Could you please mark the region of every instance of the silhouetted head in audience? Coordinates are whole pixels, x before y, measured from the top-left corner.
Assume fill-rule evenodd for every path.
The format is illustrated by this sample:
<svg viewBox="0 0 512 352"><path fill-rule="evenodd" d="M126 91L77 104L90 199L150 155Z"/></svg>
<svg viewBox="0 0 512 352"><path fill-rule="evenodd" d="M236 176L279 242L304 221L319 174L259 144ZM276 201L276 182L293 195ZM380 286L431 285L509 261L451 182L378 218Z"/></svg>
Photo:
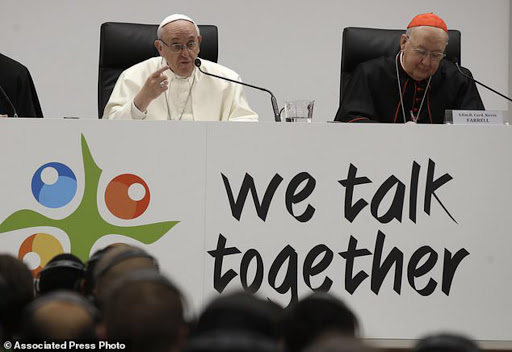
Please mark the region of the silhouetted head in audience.
<svg viewBox="0 0 512 352"><path fill-rule="evenodd" d="M115 243L100 249L93 253L85 264L85 269L83 277L81 284L81 293L86 297L92 296L94 288L94 271L98 261L102 258L104 254L120 243Z"/></svg>
<svg viewBox="0 0 512 352"><path fill-rule="evenodd" d="M412 350L412 352L481 352L477 344L467 337L455 334L442 333L426 336L418 341Z"/></svg>
<svg viewBox="0 0 512 352"><path fill-rule="evenodd" d="M64 253L56 256L50 260L38 275L38 280L36 284L36 291L40 296L53 291L62 290L79 291L79 286L84 274L85 269L85 265L79 258L72 254L68 253Z"/></svg>
<svg viewBox="0 0 512 352"><path fill-rule="evenodd" d="M188 327L184 318L184 304L181 292L173 283L164 276L153 270L139 270L125 276L114 283L106 293L103 308L103 332L101 338L113 341L126 341L130 351L137 352L157 352L182 351L185 343Z"/></svg>
<svg viewBox="0 0 512 352"><path fill-rule="evenodd" d="M331 333L329 332L318 337L307 347L304 350L304 352L376 352L376 349L364 344L361 340L356 338L337 333Z"/></svg>
<svg viewBox="0 0 512 352"><path fill-rule="evenodd" d="M279 306L271 302L243 292L239 292L221 296L211 302L204 310L191 334L187 348L187 352L273 352L278 351L278 343L277 320L282 310Z"/></svg>
<svg viewBox="0 0 512 352"><path fill-rule="evenodd" d="M0 275L0 343L1 345L5 341L4 336L4 321L1 317L6 314L7 306L8 302L7 301L7 296L10 290L7 284L5 279Z"/></svg>
<svg viewBox="0 0 512 352"><path fill-rule="evenodd" d="M26 305L34 299L34 290L32 273L25 264L13 256L6 254L0 254L0 326L2 326L5 340L12 340L12 337L18 332L21 314Z"/></svg>
<svg viewBox="0 0 512 352"><path fill-rule="evenodd" d="M328 293L316 292L293 304L288 307L283 315L281 323L281 330L285 351L290 352L297 352L302 351L312 343L315 339L324 334L329 333L334 333L352 337L356 337L358 330L358 322L357 318L350 308L347 307L343 301Z"/></svg>
<svg viewBox="0 0 512 352"><path fill-rule="evenodd" d="M126 244L119 244L109 250L100 258L95 267L94 272L94 287L93 292L96 299L96 303L101 307L105 294L108 290L110 285L117 280L134 271L141 270L153 270L158 271L158 265L156 259L142 249Z"/></svg>
<svg viewBox="0 0 512 352"><path fill-rule="evenodd" d="M27 341L70 340L95 339L95 331L98 314L96 308L82 296L76 292L68 291L53 291L37 298L28 305L24 311L21 329L21 339Z"/></svg>

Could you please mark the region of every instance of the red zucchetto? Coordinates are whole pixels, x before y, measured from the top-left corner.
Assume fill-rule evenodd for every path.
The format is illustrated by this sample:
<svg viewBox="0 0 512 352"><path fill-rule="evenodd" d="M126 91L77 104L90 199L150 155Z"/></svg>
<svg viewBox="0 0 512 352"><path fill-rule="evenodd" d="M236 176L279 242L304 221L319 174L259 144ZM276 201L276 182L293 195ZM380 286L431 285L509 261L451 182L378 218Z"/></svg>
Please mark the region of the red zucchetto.
<svg viewBox="0 0 512 352"><path fill-rule="evenodd" d="M447 26L443 19L433 13L423 13L425 14L421 14L414 17L407 27L408 29L413 27L426 26L434 27L439 28L445 31L446 32L448 32Z"/></svg>

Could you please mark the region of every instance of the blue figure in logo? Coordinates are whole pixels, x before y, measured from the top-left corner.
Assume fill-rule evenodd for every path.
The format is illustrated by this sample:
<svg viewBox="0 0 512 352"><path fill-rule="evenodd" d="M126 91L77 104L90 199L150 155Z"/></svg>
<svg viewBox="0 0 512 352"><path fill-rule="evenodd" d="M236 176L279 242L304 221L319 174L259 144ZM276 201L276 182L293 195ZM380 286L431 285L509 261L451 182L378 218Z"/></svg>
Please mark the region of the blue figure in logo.
<svg viewBox="0 0 512 352"><path fill-rule="evenodd" d="M61 163L55 162L50 162L40 167L35 173L32 179L32 192L36 200L41 204L49 208L59 208L65 206L72 200L76 193L77 187L77 182L76 177L72 170L67 166ZM42 174L47 168L51 168L55 170L58 175L57 179L54 183L50 184L45 183L42 178Z"/></svg>

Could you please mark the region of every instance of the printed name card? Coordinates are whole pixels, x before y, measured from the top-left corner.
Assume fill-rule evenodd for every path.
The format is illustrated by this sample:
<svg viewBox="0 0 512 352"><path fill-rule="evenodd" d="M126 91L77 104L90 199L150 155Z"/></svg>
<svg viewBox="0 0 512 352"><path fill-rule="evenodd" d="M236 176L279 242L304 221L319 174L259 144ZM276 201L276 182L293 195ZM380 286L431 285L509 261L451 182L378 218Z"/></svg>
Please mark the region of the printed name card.
<svg viewBox="0 0 512 352"><path fill-rule="evenodd" d="M495 111L461 110L453 110L452 114L453 118L453 124L460 125L504 125L504 118L503 111Z"/></svg>

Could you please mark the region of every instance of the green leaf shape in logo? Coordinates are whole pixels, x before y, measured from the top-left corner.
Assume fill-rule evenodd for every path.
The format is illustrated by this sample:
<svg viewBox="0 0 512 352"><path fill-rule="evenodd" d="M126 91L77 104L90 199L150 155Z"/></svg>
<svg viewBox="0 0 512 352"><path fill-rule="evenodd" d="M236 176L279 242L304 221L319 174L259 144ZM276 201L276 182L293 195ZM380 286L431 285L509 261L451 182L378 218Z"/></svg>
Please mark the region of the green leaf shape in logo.
<svg viewBox="0 0 512 352"><path fill-rule="evenodd" d="M80 204L74 212L65 218L57 220L49 218L32 210L25 209L17 211L6 218L0 225L0 233L28 228L44 226L59 228L66 232L70 240L70 252L85 262L88 258L92 247L99 238L112 234L117 234L132 238L148 245L158 240L180 221L169 221L136 226L116 226L105 221L100 214L97 205L97 194L99 181L102 171L94 161L85 138L82 133L81 138L82 154L84 166L84 175L85 182L83 198Z"/></svg>

